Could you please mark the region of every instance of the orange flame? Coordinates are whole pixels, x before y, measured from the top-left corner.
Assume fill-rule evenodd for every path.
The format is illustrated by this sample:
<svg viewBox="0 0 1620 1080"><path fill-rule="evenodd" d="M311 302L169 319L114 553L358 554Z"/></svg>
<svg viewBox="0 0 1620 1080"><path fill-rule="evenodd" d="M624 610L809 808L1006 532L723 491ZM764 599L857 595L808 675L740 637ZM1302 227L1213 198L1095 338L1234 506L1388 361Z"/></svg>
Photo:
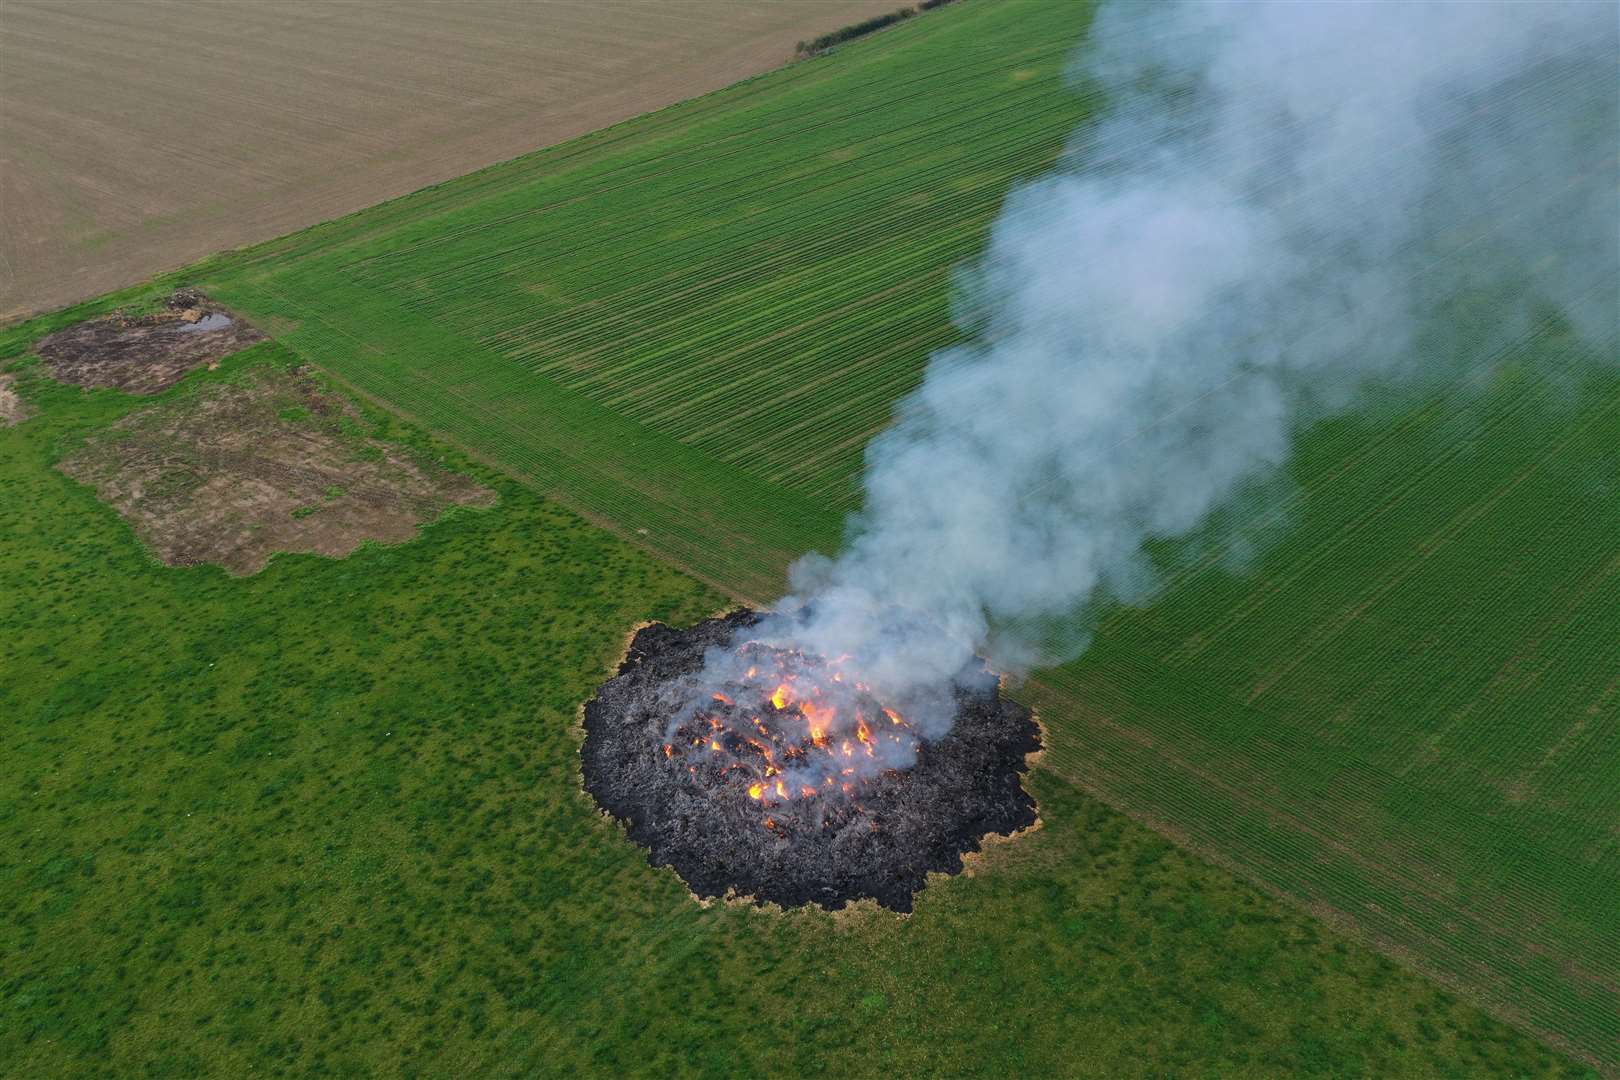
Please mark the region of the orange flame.
<svg viewBox="0 0 1620 1080"><path fill-rule="evenodd" d="M826 741L825 731L828 719L836 718L836 710L832 708L820 707L810 701L799 702L799 707L809 724L811 737L813 744L819 747L825 747Z"/></svg>
<svg viewBox="0 0 1620 1080"><path fill-rule="evenodd" d="M781 652L775 659L751 657L746 676L732 685L747 687L739 698L728 690L710 688L713 712L699 710L664 748L667 759L675 757L676 740L697 735L691 746L708 750L699 761L690 748L683 752L683 763L695 777L720 765L728 778L734 774L750 799L761 802L767 827L779 832L784 826L767 808L791 806L794 799L838 799L841 791L858 795L864 773L878 758L877 747L904 743L912 732L904 716L874 698L856 670L839 670L843 658L815 661L822 665L819 675L808 675L803 654ZM806 766L828 774L819 779L788 776ZM868 758L867 766L854 768L857 752ZM886 727L876 718L879 709L892 726ZM866 696L846 700L846 693Z"/></svg>

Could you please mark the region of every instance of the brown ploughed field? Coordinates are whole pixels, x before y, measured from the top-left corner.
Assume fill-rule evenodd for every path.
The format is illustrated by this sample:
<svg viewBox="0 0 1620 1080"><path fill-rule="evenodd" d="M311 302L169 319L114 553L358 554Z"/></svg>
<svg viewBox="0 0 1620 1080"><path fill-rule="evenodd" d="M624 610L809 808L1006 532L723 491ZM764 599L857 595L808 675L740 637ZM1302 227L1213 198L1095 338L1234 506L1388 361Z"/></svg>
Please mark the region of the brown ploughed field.
<svg viewBox="0 0 1620 1080"><path fill-rule="evenodd" d="M0 320L46 310L124 286L222 249L265 240L735 82L791 59L796 42L893 8L897 0L490 0L476 4L402 0L305 0L266 4L140 0L7 0L0 22Z"/></svg>

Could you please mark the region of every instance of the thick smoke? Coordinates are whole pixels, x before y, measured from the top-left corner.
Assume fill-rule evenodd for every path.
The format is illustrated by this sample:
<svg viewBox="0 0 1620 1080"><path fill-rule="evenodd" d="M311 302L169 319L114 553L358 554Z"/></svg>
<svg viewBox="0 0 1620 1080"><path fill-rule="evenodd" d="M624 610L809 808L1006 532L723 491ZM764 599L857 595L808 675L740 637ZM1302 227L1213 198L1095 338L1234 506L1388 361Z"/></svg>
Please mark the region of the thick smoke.
<svg viewBox="0 0 1620 1080"><path fill-rule="evenodd" d="M1074 74L1081 89L1105 95L1106 113L1078 134L1058 171L1010 195L981 263L964 274L959 320L971 340L934 356L921 387L898 407L896 423L868 447L865 504L836 559L810 555L793 569L792 592L757 636L827 657L844 656L882 698L909 703L924 732L950 722L939 691L978 652L1006 671L1056 659L1084 645L1084 615L1100 596L1140 600L1154 587L1145 541L1181 536L1207 522L1213 510L1276 483L1300 425L1362 401L1367 390L1458 381L1555 312L1600 355L1613 358L1616 340L1617 7L1605 3L1306 3L1120 4L1101 11ZM724 677L737 658L714 654L710 677Z"/></svg>

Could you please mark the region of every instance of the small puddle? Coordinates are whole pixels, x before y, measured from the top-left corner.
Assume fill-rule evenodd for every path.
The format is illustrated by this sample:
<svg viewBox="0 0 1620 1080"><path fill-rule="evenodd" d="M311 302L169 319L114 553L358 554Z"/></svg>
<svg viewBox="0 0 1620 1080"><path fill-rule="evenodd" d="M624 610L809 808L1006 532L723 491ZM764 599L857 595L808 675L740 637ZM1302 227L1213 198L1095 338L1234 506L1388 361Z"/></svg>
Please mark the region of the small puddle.
<svg viewBox="0 0 1620 1080"><path fill-rule="evenodd" d="M233 321L229 316L217 312L207 314L194 323L182 323L177 327L180 332L189 333L222 330L232 325Z"/></svg>

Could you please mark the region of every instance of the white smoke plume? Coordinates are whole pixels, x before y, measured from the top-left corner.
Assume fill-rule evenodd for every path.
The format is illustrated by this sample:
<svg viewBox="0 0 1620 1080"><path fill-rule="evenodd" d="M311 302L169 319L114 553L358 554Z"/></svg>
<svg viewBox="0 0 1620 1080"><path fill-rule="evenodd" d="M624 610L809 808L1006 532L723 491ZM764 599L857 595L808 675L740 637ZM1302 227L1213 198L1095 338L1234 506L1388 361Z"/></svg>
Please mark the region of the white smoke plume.
<svg viewBox="0 0 1620 1080"><path fill-rule="evenodd" d="M1013 672L1081 648L1085 613L1102 596L1141 600L1154 586L1144 542L1188 534L1222 506L1277 479L1298 429L1329 411L1354 407L1368 388L1432 384L1484 364L1535 319L1557 310L1602 357L1616 354L1618 8L1613 3L1320 3L1116 4L1101 10L1074 71L1079 85L1106 95L1104 116L1079 132L1057 171L1009 196L982 261L963 274L959 321L971 339L933 357L923 382L868 450L864 510L850 521L842 553L799 562L789 596L755 636L826 657L844 657L884 699L910 703L926 734L950 724L940 692L976 653ZM714 655L710 674L721 678L731 662Z"/></svg>

